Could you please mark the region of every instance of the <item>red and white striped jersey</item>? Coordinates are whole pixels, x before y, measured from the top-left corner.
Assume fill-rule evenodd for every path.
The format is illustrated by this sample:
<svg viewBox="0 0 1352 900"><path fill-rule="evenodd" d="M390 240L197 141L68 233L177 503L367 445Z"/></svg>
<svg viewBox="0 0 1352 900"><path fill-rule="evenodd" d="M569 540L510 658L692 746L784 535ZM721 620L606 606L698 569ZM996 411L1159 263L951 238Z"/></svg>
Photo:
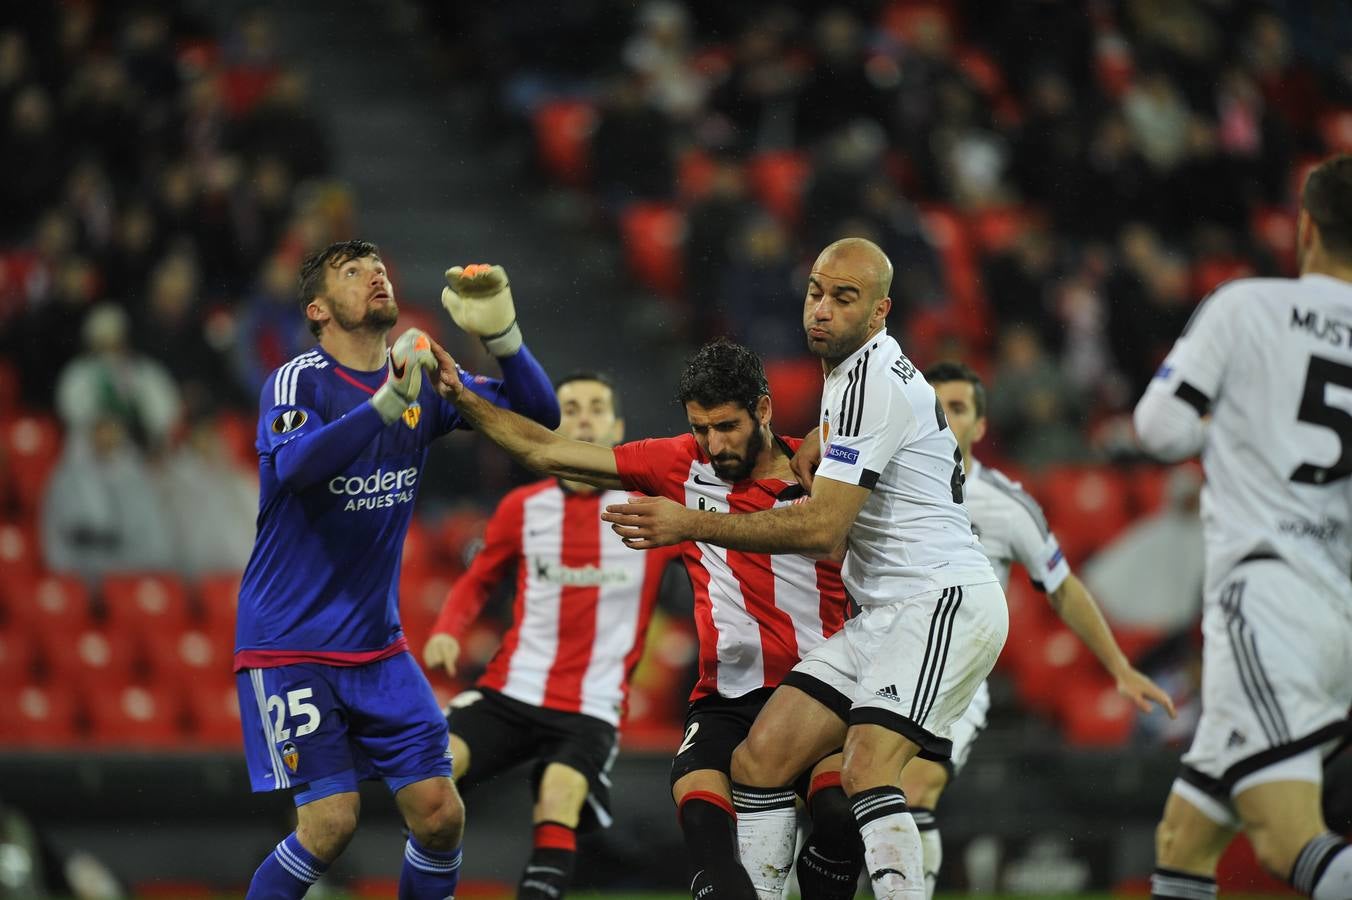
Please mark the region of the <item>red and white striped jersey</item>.
<svg viewBox="0 0 1352 900"><path fill-rule="evenodd" d="M630 676L639 659L665 566L679 556L679 547L640 552L627 548L599 516L607 504L625 502L630 495L617 490L585 494L566 491L553 479L518 488L504 497L487 526L484 547L452 588L433 630L460 638L514 564L518 573L512 625L478 683L524 703L560 711L586 714L618 726L623 715Z"/></svg>
<svg viewBox="0 0 1352 900"><path fill-rule="evenodd" d="M798 553L773 555L730 550L701 542L687 542L681 545L694 589L696 625L700 648L699 678L690 699L716 694L733 699L763 687L775 687L800 659L844 625L846 600L838 563L816 561ZM642 440L615 447L615 461L625 488L668 498L692 508L717 513L744 513L789 505L806 495L797 483L778 479L729 483L719 478L692 434L670 438ZM780 438L791 452L801 441Z"/></svg>

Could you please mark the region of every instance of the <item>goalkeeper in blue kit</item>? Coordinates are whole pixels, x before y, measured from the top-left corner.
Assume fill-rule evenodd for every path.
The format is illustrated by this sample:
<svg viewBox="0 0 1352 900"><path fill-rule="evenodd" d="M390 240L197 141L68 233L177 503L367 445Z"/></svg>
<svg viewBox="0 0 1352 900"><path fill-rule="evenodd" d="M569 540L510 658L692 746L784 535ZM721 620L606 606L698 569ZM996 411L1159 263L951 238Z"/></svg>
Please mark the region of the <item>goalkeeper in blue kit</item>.
<svg viewBox="0 0 1352 900"><path fill-rule="evenodd" d="M410 654L399 622L397 586L401 552L430 442L463 424L454 406L441 398L422 372L436 367L429 336L412 328L387 347L387 336L399 317L393 288L376 246L363 241L332 244L306 259L301 269L300 304L319 345L277 369L263 385L256 443L260 461L260 499L256 542L240 588L235 658L247 766L254 791L291 790L299 824L256 869L246 898L300 898L344 849L357 827L359 781L380 777L392 792L409 831L399 886L399 898L447 898L458 884L464 810L451 778L447 724L423 674ZM497 265L449 269L442 301L459 327L481 338L502 367L502 380L466 375L463 382L489 401L523 414L552 429L559 424L559 408L548 376L522 343L506 275Z"/></svg>

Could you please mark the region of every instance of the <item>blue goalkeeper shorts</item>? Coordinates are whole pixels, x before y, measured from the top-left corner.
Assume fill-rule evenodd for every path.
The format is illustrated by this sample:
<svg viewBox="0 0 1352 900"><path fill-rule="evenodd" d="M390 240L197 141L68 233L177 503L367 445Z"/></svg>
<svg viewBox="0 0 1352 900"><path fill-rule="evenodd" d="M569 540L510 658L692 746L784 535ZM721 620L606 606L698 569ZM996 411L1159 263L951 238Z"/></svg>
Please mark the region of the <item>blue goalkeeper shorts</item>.
<svg viewBox="0 0 1352 900"><path fill-rule="evenodd" d="M310 663L244 670L236 674L247 766L253 791L294 790L297 806L334 794L356 790L359 781L382 778L392 791L430 777L451 775L448 726L426 679L411 655L405 652L378 662L351 668Z"/></svg>

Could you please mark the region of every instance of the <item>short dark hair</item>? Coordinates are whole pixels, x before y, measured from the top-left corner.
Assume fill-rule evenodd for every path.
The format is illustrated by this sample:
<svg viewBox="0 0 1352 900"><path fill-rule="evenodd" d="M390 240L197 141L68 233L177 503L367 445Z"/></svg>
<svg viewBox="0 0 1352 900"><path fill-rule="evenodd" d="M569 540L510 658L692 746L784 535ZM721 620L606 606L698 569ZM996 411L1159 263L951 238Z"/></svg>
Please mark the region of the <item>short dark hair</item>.
<svg viewBox="0 0 1352 900"><path fill-rule="evenodd" d="M327 268L336 268L350 260L371 257L380 258L379 248L373 243L360 240L351 240L333 243L323 249L310 254L302 261L298 291L298 299L303 315L308 306L324 288ZM322 324L309 319L307 315L308 327L314 336L319 337Z"/></svg>
<svg viewBox="0 0 1352 900"><path fill-rule="evenodd" d="M603 372L587 370L577 370L559 379L553 384L556 392L567 384L584 381L597 382L609 388L611 392L613 413L617 418L621 416L621 400L613 378Z"/></svg>
<svg viewBox="0 0 1352 900"><path fill-rule="evenodd" d="M754 419L759 398L769 394L769 387L761 360L752 350L723 338L702 345L688 361L679 383L678 399L682 404L694 402L706 407L712 407L732 402L745 407Z"/></svg>
<svg viewBox="0 0 1352 900"><path fill-rule="evenodd" d="M930 366L924 373L925 380L932 385L947 382L964 381L972 385L974 410L978 419L986 415L986 391L981 378L969 365L955 361L943 361Z"/></svg>
<svg viewBox="0 0 1352 900"><path fill-rule="evenodd" d="M1352 259L1352 155L1342 154L1327 159L1314 168L1306 180L1302 195L1302 206L1319 229L1322 242L1329 252L1339 257Z"/></svg>

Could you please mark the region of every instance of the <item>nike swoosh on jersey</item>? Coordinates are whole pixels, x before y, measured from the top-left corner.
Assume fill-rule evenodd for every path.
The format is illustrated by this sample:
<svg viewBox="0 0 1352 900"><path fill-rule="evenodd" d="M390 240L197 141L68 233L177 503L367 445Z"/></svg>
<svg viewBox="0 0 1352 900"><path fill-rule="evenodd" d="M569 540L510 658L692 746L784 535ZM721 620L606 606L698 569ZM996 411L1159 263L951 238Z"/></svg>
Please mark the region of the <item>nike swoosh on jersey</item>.
<svg viewBox="0 0 1352 900"><path fill-rule="evenodd" d="M694 482L701 485L715 487L727 487L726 483L719 481L707 481L702 479L699 474L695 474L693 477Z"/></svg>

